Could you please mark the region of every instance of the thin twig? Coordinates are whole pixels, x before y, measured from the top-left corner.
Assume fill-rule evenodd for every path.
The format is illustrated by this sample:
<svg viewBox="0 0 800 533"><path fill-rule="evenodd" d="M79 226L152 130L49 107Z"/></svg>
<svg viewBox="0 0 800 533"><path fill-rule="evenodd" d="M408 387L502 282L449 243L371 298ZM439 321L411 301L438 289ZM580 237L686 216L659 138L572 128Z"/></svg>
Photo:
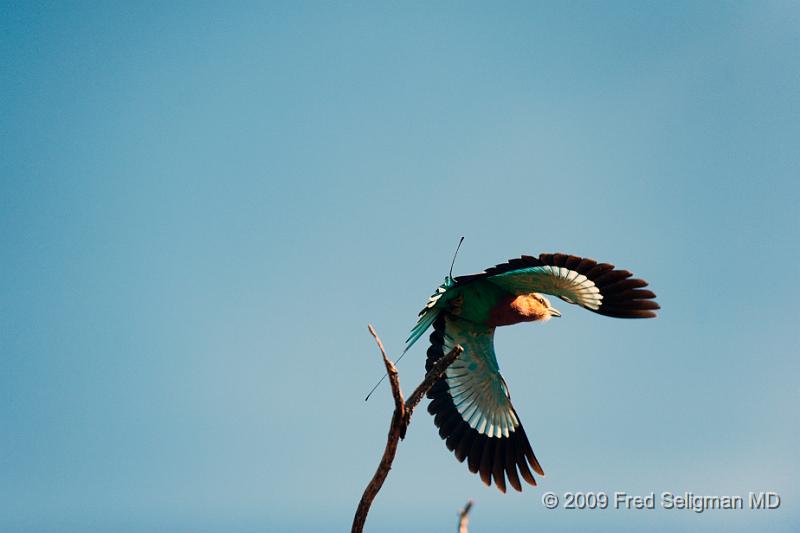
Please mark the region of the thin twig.
<svg viewBox="0 0 800 533"><path fill-rule="evenodd" d="M447 368L463 351L460 346L456 346L446 355L438 360L426 375L423 381L414 391L406 403L403 399L397 369L387 355L380 339L372 326L368 324L368 329L376 341L381 352L390 382L395 405L391 421L385 450L377 469L373 477L365 489L357 508L352 527L352 533L362 533L367 515L374 499L381 488L391 468L396 453L399 440L404 437L414 409L426 393L441 376Z"/></svg>
<svg viewBox="0 0 800 533"><path fill-rule="evenodd" d="M375 340L381 352L386 369L389 377L396 410L400 411L401 415L405 410L405 404L399 382L399 376L396 368L392 361L388 358L381 340L378 336L375 330L371 324L368 324L368 330Z"/></svg>
<svg viewBox="0 0 800 533"><path fill-rule="evenodd" d="M469 520L468 515L473 505L473 500L468 500L464 508L459 512L458 533L468 533L468 526Z"/></svg>

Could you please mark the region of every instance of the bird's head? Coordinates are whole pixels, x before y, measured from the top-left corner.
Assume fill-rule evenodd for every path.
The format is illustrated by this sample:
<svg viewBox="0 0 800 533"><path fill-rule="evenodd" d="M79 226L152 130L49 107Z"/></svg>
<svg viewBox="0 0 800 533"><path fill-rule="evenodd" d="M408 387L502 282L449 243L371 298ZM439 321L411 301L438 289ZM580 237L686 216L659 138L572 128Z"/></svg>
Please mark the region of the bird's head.
<svg viewBox="0 0 800 533"><path fill-rule="evenodd" d="M553 308L547 298L540 294L536 293L530 293L517 296L511 295L504 299L491 311L490 325L497 326L515 324L520 322L543 321L548 320L552 317L561 317L560 312Z"/></svg>
<svg viewBox="0 0 800 533"><path fill-rule="evenodd" d="M538 293L532 293L532 297L544 308L545 312L543 315L542 320L547 320L552 317L561 317L561 313L557 309L553 308L548 298Z"/></svg>

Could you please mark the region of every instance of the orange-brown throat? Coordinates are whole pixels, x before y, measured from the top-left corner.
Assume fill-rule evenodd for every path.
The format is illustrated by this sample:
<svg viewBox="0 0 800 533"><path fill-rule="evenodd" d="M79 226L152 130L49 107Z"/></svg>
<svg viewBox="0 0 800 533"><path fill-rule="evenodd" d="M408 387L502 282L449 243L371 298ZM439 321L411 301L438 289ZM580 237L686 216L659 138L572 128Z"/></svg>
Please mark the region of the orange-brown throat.
<svg viewBox="0 0 800 533"><path fill-rule="evenodd" d="M505 297L490 310L489 325L494 327L499 326L510 325L522 322L527 322L541 320L547 320L551 317L547 307L533 294L516 296L512 295Z"/></svg>

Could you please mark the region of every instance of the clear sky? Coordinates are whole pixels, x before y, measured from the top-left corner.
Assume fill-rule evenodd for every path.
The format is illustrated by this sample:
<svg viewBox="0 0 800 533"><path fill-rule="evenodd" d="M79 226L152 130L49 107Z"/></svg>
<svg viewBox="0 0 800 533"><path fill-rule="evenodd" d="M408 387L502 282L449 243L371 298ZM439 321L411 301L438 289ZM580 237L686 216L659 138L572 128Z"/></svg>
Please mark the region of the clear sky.
<svg viewBox="0 0 800 533"><path fill-rule="evenodd" d="M429 416L420 409L367 523L369 531L445 531L453 528L458 507L473 498L472 531L751 531L797 531L800 524L798 385L800 238L800 8L793 2L445 2L81 3L29 1L0 3L0 530L18 532L236 532L345 530L383 447L391 406L388 386L362 402L383 368L365 324L372 322L395 357L426 298L445 276L458 236L467 236L454 272L471 273L521 254L564 251L614 263L649 280L664 310L656 321L617 321L562 304L562 320L499 330L497 355L521 419L547 475L539 487L516 495L487 488L445 449ZM777 511L547 511L539 499L546 490L739 495L761 490L781 493L783 506ZM401 379L407 393L424 375L424 339L401 361Z"/></svg>

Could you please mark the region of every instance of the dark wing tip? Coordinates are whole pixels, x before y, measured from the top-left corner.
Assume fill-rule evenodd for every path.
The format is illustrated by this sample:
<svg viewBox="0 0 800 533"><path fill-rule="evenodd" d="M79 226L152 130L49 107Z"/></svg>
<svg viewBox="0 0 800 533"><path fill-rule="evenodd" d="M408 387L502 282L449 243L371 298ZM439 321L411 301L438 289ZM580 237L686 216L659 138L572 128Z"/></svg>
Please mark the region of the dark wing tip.
<svg viewBox="0 0 800 533"><path fill-rule="evenodd" d="M521 445L521 449L528 461L531 465L535 472L544 477L544 472L533 451L523 427L520 425L517 429L519 436L519 440Z"/></svg>
<svg viewBox="0 0 800 533"><path fill-rule="evenodd" d="M431 403L434 407L434 422L439 428L440 437L444 439L448 449L452 451L459 462L466 461L469 471L478 475L483 483L488 486L494 485L503 493L507 492L509 484L516 491L522 492L521 479L532 486L538 485L531 471L543 476L544 472L535 456L522 426L518 426L508 437L489 437L476 431L458 416L452 416L451 408L455 411L454 405L443 402L439 396ZM444 396L449 396L446 391L442 391Z"/></svg>
<svg viewBox="0 0 800 533"><path fill-rule="evenodd" d="M657 316L655 311L660 309L660 305L654 301L655 293L644 288L648 286L646 280L626 277L622 279L615 279L611 282L603 284L596 282L603 296L601 305L597 312L602 315L620 318L653 318Z"/></svg>

